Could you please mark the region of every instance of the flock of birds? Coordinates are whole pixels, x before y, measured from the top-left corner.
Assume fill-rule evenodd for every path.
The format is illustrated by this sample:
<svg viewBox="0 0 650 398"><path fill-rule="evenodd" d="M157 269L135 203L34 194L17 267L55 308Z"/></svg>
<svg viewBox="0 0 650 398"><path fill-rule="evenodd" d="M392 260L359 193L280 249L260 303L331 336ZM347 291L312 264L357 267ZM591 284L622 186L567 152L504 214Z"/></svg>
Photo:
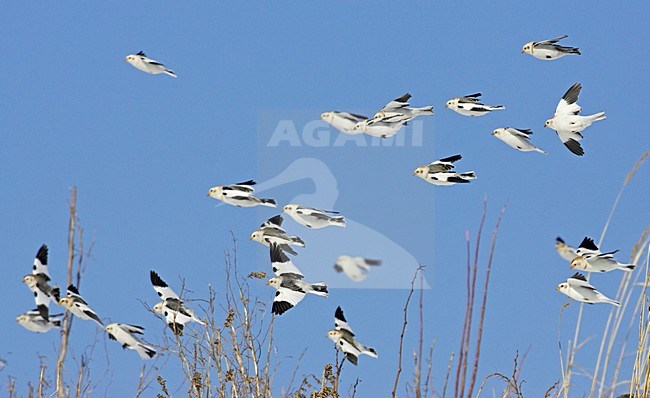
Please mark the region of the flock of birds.
<svg viewBox="0 0 650 398"><path fill-rule="evenodd" d="M41 333L61 327L62 314L53 315L48 312L51 302L60 305L80 319L93 321L124 347L134 350L145 360L157 354L154 348L142 342L136 335L143 335L144 327L113 322L105 326L101 319L82 297L75 285L68 286L66 296L61 298L59 288L52 285L47 266L48 248L44 245L38 250L31 275L24 276L23 281L33 293L37 308L19 316L16 321L28 330ZM249 238L269 247L271 267L275 275L266 284L276 289L271 312L279 316L299 304L308 293L327 298L329 290L324 282L312 283L304 281L304 275L286 254L297 255L293 247L306 247L301 237L289 235L282 226L283 216L277 215L265 221ZM371 118L354 113L333 111L323 113L320 118L345 134L365 134L375 137L388 138L394 136L410 121L419 116L434 116L433 106L411 107L409 101L412 96L408 93L389 102ZM553 129L566 147L575 155L582 156L584 152L579 142L584 138L580 133L594 122L605 119L604 112L580 117L581 108L577 103L582 86L575 82L560 100L553 117L545 122L545 126ZM570 263L570 267L588 272L608 272L614 270L632 271L636 267L632 264L621 264L613 256L617 251L602 253L590 238L586 237L577 249L570 247L558 236L556 246L558 253ZM149 279L161 301L154 306L152 312L162 315L175 335L182 336L185 326L191 322L206 325L172 288L152 269ZM476 180L475 171L457 172L454 164L462 158L459 153L416 168L413 175L435 185L447 186ZM261 198L254 195L255 181L250 180L230 185L219 185L209 189L208 196L237 207L278 207L275 199ZM340 306L335 311L335 328L326 333L352 364L357 364L358 356L362 354L377 358L377 351L357 342ZM312 229L331 227L346 227L345 218L337 212L309 207L301 204L286 204L281 211L298 223ZM590 285L584 275L577 272L565 282L558 285L556 289L573 299L588 303L608 303L619 306L618 302L607 297ZM580 55L580 49L558 45L565 35L554 39L526 43L521 51L541 60L554 60L569 55ZM450 99L444 106L464 116L475 117L506 108L501 105L487 105L480 101L481 93ZM337 259L334 270L345 273L352 281L361 282L367 277L370 269L381 264L380 260L342 255ZM505 127L494 130L491 134L518 151L547 153L530 142L532 130ZM177 78L176 74L161 63L149 58L142 52L126 56L125 61L140 70L152 74L165 74Z"/></svg>

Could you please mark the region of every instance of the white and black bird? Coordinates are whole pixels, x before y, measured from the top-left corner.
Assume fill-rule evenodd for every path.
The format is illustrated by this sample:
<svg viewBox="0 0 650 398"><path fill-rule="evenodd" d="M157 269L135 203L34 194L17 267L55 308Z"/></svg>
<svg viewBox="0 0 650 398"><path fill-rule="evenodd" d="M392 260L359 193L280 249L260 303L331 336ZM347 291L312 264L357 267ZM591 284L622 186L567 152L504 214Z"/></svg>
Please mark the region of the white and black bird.
<svg viewBox="0 0 650 398"><path fill-rule="evenodd" d="M195 315L193 310L186 306L179 296L165 283L155 271L150 270L150 279L154 289L162 301L156 304L153 308L153 312L163 315L167 324L174 333L178 336L182 336L184 328L186 324L193 321L205 326L207 324Z"/></svg>
<svg viewBox="0 0 650 398"><path fill-rule="evenodd" d="M561 257L566 261L571 262L574 258L578 257L576 249L565 243L565 242L561 237L557 237L555 246L556 250Z"/></svg>
<svg viewBox="0 0 650 398"><path fill-rule="evenodd" d="M370 259L357 256L353 257L348 255L342 255L337 258L334 268L338 273L342 272L353 281L357 282L361 282L366 279L371 268L381 265L381 260Z"/></svg>
<svg viewBox="0 0 650 398"><path fill-rule="evenodd" d="M358 362L358 356L364 354L378 359L378 353L372 348L366 346L355 340L355 335L347 322L342 309L339 305L335 312L335 329L331 330L327 333L327 337L335 343L336 347L345 353L346 359L356 366Z"/></svg>
<svg viewBox="0 0 650 398"><path fill-rule="evenodd" d="M445 107L465 116L481 116L496 110L502 110L506 108L501 105L496 105L496 106L484 104L478 101L482 93L476 93L469 95L450 99L446 104Z"/></svg>
<svg viewBox="0 0 650 398"><path fill-rule="evenodd" d="M411 98L411 94L407 93L393 100L388 103L374 115L373 119L379 121L391 123L405 123L418 116L434 116L433 106L428 106L416 108L410 107L409 99Z"/></svg>
<svg viewBox="0 0 650 398"><path fill-rule="evenodd" d="M573 268L590 272L607 272L615 270L620 270L630 272L634 270L637 265L631 264L624 264L617 261L614 256L619 250L603 253L599 249L591 238L587 237L586 236L576 252L577 256L573 259L572 259L570 267Z"/></svg>
<svg viewBox="0 0 650 398"><path fill-rule="evenodd" d="M530 136L534 133L529 129L519 129L511 127L507 127L503 128L498 128L493 131L492 135L499 139L509 146L520 151L527 152L535 151L547 155L547 152L537 147L530 142Z"/></svg>
<svg viewBox="0 0 650 398"><path fill-rule="evenodd" d="M208 196L228 204L239 207L252 207L260 205L271 207L276 207L276 201L273 199L261 199L252 195L256 182L252 180L247 181L225 186L216 186L209 189Z"/></svg>
<svg viewBox="0 0 650 398"><path fill-rule="evenodd" d="M584 156L584 151L579 142L584 137L579 133L588 127L595 121L605 120L606 116L604 112L600 112L589 116L580 116L581 107L577 103L578 98L582 87L580 83L574 83L567 91L557 105L553 118L549 119L545 122L545 126L554 130L564 145L573 153L578 156Z"/></svg>
<svg viewBox="0 0 650 398"><path fill-rule="evenodd" d="M307 293L318 295L324 297L328 296L327 286L324 282L316 283L310 283L303 281L304 276L280 248L276 243L270 243L270 256L272 268L276 276L270 279L267 284L277 289L272 306L272 314L281 315L301 302Z"/></svg>
<svg viewBox="0 0 650 398"><path fill-rule="evenodd" d="M291 245L302 247L306 247L303 240L297 236L289 236L281 227L283 220L282 215L276 215L263 223L260 227L251 234L250 239L259 242L268 247L272 243L278 244L282 250L293 255L298 255L290 246Z"/></svg>
<svg viewBox="0 0 650 398"><path fill-rule="evenodd" d="M566 282L560 284L555 288L570 298L582 302L590 304L599 303L609 303L620 307L620 303L607 297L589 284L584 276L579 273L575 273L572 277L568 278Z"/></svg>
<svg viewBox="0 0 650 398"><path fill-rule="evenodd" d="M328 112L321 113L320 119L326 122L331 125L338 130L344 133L349 134L358 134L363 132L360 130L355 130L355 126L360 122L368 119L367 117L362 115L345 112L333 111Z"/></svg>
<svg viewBox="0 0 650 398"><path fill-rule="evenodd" d="M581 55L579 48L560 46L558 42L568 37L568 35L564 35L556 38L538 42L532 41L525 44L520 53L526 53L531 55L536 58L543 60L552 60L560 58L566 55Z"/></svg>
<svg viewBox="0 0 650 398"><path fill-rule="evenodd" d="M49 314L49 319L45 320L38 309L34 309L18 316L16 320L21 326L30 331L40 333L45 333L54 328L61 328L62 314Z"/></svg>
<svg viewBox="0 0 650 398"><path fill-rule="evenodd" d="M417 167L412 174L434 185L445 186L453 185L459 183L467 183L476 178L474 171L463 172L463 173L454 172L454 163L462 158L460 154L437 160L427 165Z"/></svg>
<svg viewBox="0 0 650 398"><path fill-rule="evenodd" d="M88 304L79 293L78 289L72 284L67 287L67 296L60 299L58 304L64 307L77 317L84 320L93 320L104 329L104 325L96 312L91 309Z"/></svg>
<svg viewBox="0 0 650 398"><path fill-rule="evenodd" d="M166 67L161 63L152 59L148 58L142 50L136 54L131 54L125 57L125 61L127 62L136 68L147 73L155 75L164 73L175 78L178 76L174 72Z"/></svg>
<svg viewBox="0 0 650 398"><path fill-rule="evenodd" d="M300 224L313 229L318 229L330 226L346 227L345 217L337 215L341 213L334 211L317 209L296 204L289 204L283 207L283 212L287 213L293 219Z"/></svg>
<svg viewBox="0 0 650 398"><path fill-rule="evenodd" d="M39 249L33 262L32 274L24 276L23 281L34 295L35 303L40 314L44 321L49 321L49 308L50 302L58 303L60 296L60 290L58 286L49 286L50 278L48 268L48 247L44 243Z"/></svg>
<svg viewBox="0 0 650 398"><path fill-rule="evenodd" d="M145 360L153 358L156 354L156 352L154 348L141 342L134 334L144 335L144 328L140 326L116 323L110 323L105 329L110 339L116 341L122 345L123 349L127 349L135 350L141 358Z"/></svg>

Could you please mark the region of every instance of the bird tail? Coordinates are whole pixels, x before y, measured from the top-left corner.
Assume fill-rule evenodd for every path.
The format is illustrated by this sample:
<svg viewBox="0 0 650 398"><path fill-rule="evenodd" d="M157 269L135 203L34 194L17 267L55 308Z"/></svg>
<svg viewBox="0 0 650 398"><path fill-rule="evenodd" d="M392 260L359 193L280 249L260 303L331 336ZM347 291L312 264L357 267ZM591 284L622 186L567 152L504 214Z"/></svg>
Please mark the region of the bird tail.
<svg viewBox="0 0 650 398"><path fill-rule="evenodd" d="M596 121L598 121L606 119L606 117L605 112L599 112L599 113L588 116L588 117L591 122Z"/></svg>
<svg viewBox="0 0 650 398"><path fill-rule="evenodd" d="M273 207L275 208L277 205L276 201L273 199L260 199L260 204L264 206Z"/></svg>
<svg viewBox="0 0 650 398"><path fill-rule="evenodd" d="M414 115L427 115L432 116L434 115L433 106L424 106L426 107L417 108L413 108L413 110L412 110Z"/></svg>
<svg viewBox="0 0 650 398"><path fill-rule="evenodd" d="M489 106L490 110L504 110L506 109L505 106L501 105L496 105L494 106Z"/></svg>
<svg viewBox="0 0 650 398"><path fill-rule="evenodd" d="M363 346L363 350L361 352L374 358L378 358L378 355L374 348Z"/></svg>
<svg viewBox="0 0 650 398"><path fill-rule="evenodd" d="M569 48L568 53L570 54L574 54L581 55L581 53L579 49L580 48Z"/></svg>
<svg viewBox="0 0 650 398"><path fill-rule="evenodd" d="M192 318L193 320L201 325L206 326L206 322L205 322L199 318L194 314L193 313Z"/></svg>
<svg viewBox="0 0 650 398"><path fill-rule="evenodd" d="M614 300L606 297L603 297L603 301L611 304L618 307L620 306L620 302Z"/></svg>
<svg viewBox="0 0 650 398"><path fill-rule="evenodd" d="M156 351L151 347L141 343L138 343L138 344L135 349L141 358L145 360L152 358L156 355Z"/></svg>
<svg viewBox="0 0 650 398"><path fill-rule="evenodd" d="M55 319L57 320L52 320L51 323L56 327L60 328L62 324L62 320L60 319Z"/></svg>
<svg viewBox="0 0 650 398"><path fill-rule="evenodd" d="M633 271L635 269L636 265L634 264L620 264L618 268L624 271L629 272Z"/></svg>
<svg viewBox="0 0 650 398"><path fill-rule="evenodd" d="M335 217L331 217L330 219L330 223L333 225L345 228L346 226L346 222L343 216L337 216Z"/></svg>
<svg viewBox="0 0 650 398"><path fill-rule="evenodd" d="M326 285L323 281L319 283L315 283L310 285L311 290L310 292L317 295L325 297L329 296L328 295L328 290Z"/></svg>
<svg viewBox="0 0 650 398"><path fill-rule="evenodd" d="M462 173L461 172L460 177L467 179L476 179L476 177L474 171L470 171L468 172Z"/></svg>
<svg viewBox="0 0 650 398"><path fill-rule="evenodd" d="M177 78L177 75L171 70L167 69L163 72L166 74L175 78Z"/></svg>
<svg viewBox="0 0 650 398"><path fill-rule="evenodd" d="M535 151L540 153L544 155L548 155L549 154L545 151L539 148L535 147L534 149Z"/></svg>
<svg viewBox="0 0 650 398"><path fill-rule="evenodd" d="M292 241L292 242L302 247L305 247L305 242L300 238L296 236L292 236L290 237Z"/></svg>

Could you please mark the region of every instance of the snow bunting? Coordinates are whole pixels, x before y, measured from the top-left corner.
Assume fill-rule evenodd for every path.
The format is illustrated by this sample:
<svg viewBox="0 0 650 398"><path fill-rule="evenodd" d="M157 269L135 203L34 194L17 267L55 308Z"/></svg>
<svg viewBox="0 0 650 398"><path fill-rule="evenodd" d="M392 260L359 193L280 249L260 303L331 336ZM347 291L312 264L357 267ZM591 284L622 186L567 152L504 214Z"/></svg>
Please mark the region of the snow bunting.
<svg viewBox="0 0 650 398"><path fill-rule="evenodd" d="M578 97L582 88L581 83L574 83L567 91L557 105L555 113L553 117L545 122L545 127L553 129L566 147L573 153L578 156L584 155L584 151L579 142L583 137L580 133L595 121L604 120L606 117L604 112L600 112L589 116L579 116L581 108L577 103Z"/></svg>
<svg viewBox="0 0 650 398"><path fill-rule="evenodd" d="M587 237L586 236L576 252L577 256L571 262L570 267L591 272L608 272L617 269L629 272L633 271L636 265L632 264L623 264L618 262L613 255L619 251L617 250L606 253L602 253L591 238Z"/></svg>
<svg viewBox="0 0 650 398"><path fill-rule="evenodd" d="M297 204L289 204L284 206L283 211L292 217L297 222L302 225L315 229L323 228L329 226L345 227L346 223L343 216L334 216L328 214L341 214L335 211L321 210L304 206Z"/></svg>
<svg viewBox="0 0 650 398"><path fill-rule="evenodd" d="M530 143L530 135L534 134L528 129L518 129L510 127L505 128L498 128L493 131L492 135L496 137L511 147L520 151L526 152L535 151L545 155L548 153Z"/></svg>
<svg viewBox="0 0 650 398"><path fill-rule="evenodd" d="M359 257L353 257L346 255L342 255L337 258L334 268L338 273L343 272L351 279L356 282L361 282L366 279L370 270L371 266L377 266L381 265L381 261Z"/></svg>
<svg viewBox="0 0 650 398"><path fill-rule="evenodd" d="M331 125L335 128L344 133L351 134L358 134L362 132L361 130L355 130L355 127L360 121L369 119L365 116L346 112L330 111L321 114L320 119L326 122Z"/></svg>
<svg viewBox="0 0 650 398"><path fill-rule="evenodd" d="M77 317L84 320L93 320L104 329L104 326L98 315L90 308L85 300L81 297L77 288L72 284L67 287L67 296L60 299L58 304L64 307Z"/></svg>
<svg viewBox="0 0 650 398"><path fill-rule="evenodd" d="M155 271L150 270L150 279L154 289L162 300L153 307L153 312L161 314L165 317L165 321L173 332L178 336L182 336L184 327L189 322L194 321L202 325L206 325L206 323L197 317L193 310L187 307L180 298L160 277Z"/></svg>
<svg viewBox="0 0 650 398"><path fill-rule="evenodd" d="M415 169L413 175L418 177L434 185L445 186L453 185L457 183L468 183L476 177L473 171L461 173L454 172L454 163L462 158L461 154L437 160L427 165L420 166Z"/></svg>
<svg viewBox="0 0 650 398"><path fill-rule="evenodd" d="M261 199L252 195L254 189L252 186L256 184L254 180L251 180L227 186L216 186L209 189L208 196L234 206L243 207L252 207L260 205L271 207L276 207L276 201L272 199Z"/></svg>
<svg viewBox="0 0 650 398"><path fill-rule="evenodd" d="M490 105L486 105L479 102L480 93L477 93L469 95L451 99L446 103L445 107L465 116L482 116L494 110L501 110L506 108L501 105L494 106Z"/></svg>
<svg viewBox="0 0 650 398"><path fill-rule="evenodd" d="M277 215L268 220L258 229L251 234L250 239L261 243L268 247L271 242L278 244L282 250L296 256L298 254L288 245L293 245L302 247L306 247L304 241L300 238L296 236L289 236L281 227L281 223L283 222L283 218L279 215Z"/></svg>
<svg viewBox="0 0 650 398"><path fill-rule="evenodd" d="M309 283L302 280L304 276L296 266L291 261L276 243L270 243L270 257L273 270L276 276L270 279L266 284L273 287L277 290L272 307L272 314L281 315L298 304L304 298L307 293L310 293L325 297L329 296L326 284L322 282L318 283Z"/></svg>
<svg viewBox="0 0 650 398"><path fill-rule="evenodd" d="M134 334L144 334L144 327L126 324L110 323L105 329L109 336L109 338L118 342L122 345L123 349L129 348L127 349L135 350L142 359L146 360L155 356L156 352L153 348L142 343L139 339L134 336Z"/></svg>
<svg viewBox="0 0 650 398"><path fill-rule="evenodd" d="M391 101L374 115L373 119L384 122L406 122L418 116L423 115L434 116L433 106L428 106L417 108L411 108L408 100L412 97L408 92L402 96Z"/></svg>
<svg viewBox="0 0 650 398"><path fill-rule="evenodd" d="M147 73L156 75L164 73L175 78L177 77L175 73L167 68L161 63L157 61L151 59L147 57L143 51L141 51L136 54L130 54L124 60L136 68Z"/></svg>
<svg viewBox="0 0 650 398"><path fill-rule="evenodd" d="M59 287L49 285L50 278L47 265L48 261L48 249L47 245L43 244L38 251L33 264L32 274L24 276L23 281L34 295L36 305L39 312L44 321L49 322L49 306L50 302L57 303L60 297L60 291Z"/></svg>
<svg viewBox="0 0 650 398"><path fill-rule="evenodd" d="M579 256L576 252L576 249L566 244L564 240L560 237L557 237L555 246L556 250L561 257L567 261L571 262L575 258Z"/></svg>
<svg viewBox="0 0 650 398"><path fill-rule="evenodd" d="M578 48L566 47L556 44L563 39L568 37L568 35L563 35L563 36L552 39L536 42L532 41L525 44L520 53L526 53L542 60L554 60L570 54L577 55L581 55L581 54Z"/></svg>
<svg viewBox="0 0 650 398"><path fill-rule="evenodd" d="M560 284L555 288L572 299L590 304L599 303L609 303L620 307L620 303L605 296L588 283L583 274L575 273L572 277L568 278L566 282Z"/></svg>
<svg viewBox="0 0 650 398"><path fill-rule="evenodd" d="M374 358L378 358L377 352L372 348L363 345L355 340L355 334L347 323L342 310L340 306L335 310L335 329L331 330L327 333L327 337L335 343L336 347L345 353L345 356L352 364L357 365L359 355L364 354L368 355Z"/></svg>
<svg viewBox="0 0 650 398"><path fill-rule="evenodd" d="M54 328L61 328L62 314L52 315L51 313L48 320L45 320L41 315L39 309L34 309L18 316L16 320L21 326L30 331L40 333L45 333Z"/></svg>

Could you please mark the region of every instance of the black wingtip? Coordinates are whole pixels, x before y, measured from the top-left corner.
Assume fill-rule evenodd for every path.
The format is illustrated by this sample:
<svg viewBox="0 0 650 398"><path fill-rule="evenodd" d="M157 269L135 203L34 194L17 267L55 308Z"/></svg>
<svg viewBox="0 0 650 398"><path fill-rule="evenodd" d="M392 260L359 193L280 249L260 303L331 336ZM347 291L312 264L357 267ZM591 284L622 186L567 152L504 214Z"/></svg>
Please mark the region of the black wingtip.
<svg viewBox="0 0 650 398"><path fill-rule="evenodd" d="M168 324L169 327L173 332L176 336L181 336L183 335L184 325L179 323L174 323L172 322Z"/></svg>
<svg viewBox="0 0 650 398"><path fill-rule="evenodd" d="M142 51L140 51L135 55L144 56L146 57L146 53L145 55L144 51L140 50Z"/></svg>
<svg viewBox="0 0 650 398"><path fill-rule="evenodd" d="M597 246L595 244L594 240L588 237L585 237L581 243L579 247L580 248L582 248L590 250L597 251L599 250Z"/></svg>
<svg viewBox="0 0 650 398"><path fill-rule="evenodd" d="M150 273L150 278L151 282L154 286L161 287L168 287L168 286L160 277L155 271L151 270Z"/></svg>
<svg viewBox="0 0 650 398"><path fill-rule="evenodd" d="M479 93L469 94L471 95L465 95L464 98L477 98L481 96L482 95L479 91Z"/></svg>
<svg viewBox="0 0 650 398"><path fill-rule="evenodd" d="M70 284L67 289L68 291L74 293L72 294L80 295L80 294L77 288L74 284Z"/></svg>
<svg viewBox="0 0 650 398"><path fill-rule="evenodd" d="M273 217L268 219L267 222L278 226L281 226L283 222L283 218L281 215L277 215Z"/></svg>
<svg viewBox="0 0 650 398"><path fill-rule="evenodd" d="M342 309L340 306L338 306L335 312L335 318L344 322L347 322Z"/></svg>
<svg viewBox="0 0 650 398"><path fill-rule="evenodd" d="M282 250L278 244L273 242L270 246L270 257L271 263L285 263L290 261L288 257Z"/></svg>
<svg viewBox="0 0 650 398"><path fill-rule="evenodd" d="M569 88L562 98L564 100L569 104L573 104L574 103L578 100L579 95L582 88L581 84L578 82L576 82Z"/></svg>
<svg viewBox="0 0 650 398"><path fill-rule="evenodd" d="M52 297L53 295L57 302L60 300L60 288L58 287L54 287L51 291Z"/></svg>
<svg viewBox="0 0 650 398"><path fill-rule="evenodd" d="M584 151L579 142L573 139L569 139L568 141L563 144L574 154L578 156L582 156L584 155Z"/></svg>
<svg viewBox="0 0 650 398"><path fill-rule="evenodd" d="M577 279L582 281L587 282L587 281L584 275L578 272L577 272L572 276L571 275L570 279Z"/></svg>
<svg viewBox="0 0 650 398"><path fill-rule="evenodd" d="M395 99L394 101L399 102L408 102L408 100L412 97L410 93L409 94L408 92L403 95Z"/></svg>
<svg viewBox="0 0 650 398"><path fill-rule="evenodd" d="M272 314L279 315L281 315L290 309L293 308L293 305L287 302L283 301L274 301L272 307Z"/></svg>
<svg viewBox="0 0 650 398"><path fill-rule="evenodd" d="M565 244L565 242L562 238L558 236L557 238L556 236L556 242L559 243Z"/></svg>
<svg viewBox="0 0 650 398"><path fill-rule="evenodd" d="M249 186L256 185L256 182L253 180L248 180L246 181L237 183L234 185L242 185Z"/></svg>
<svg viewBox="0 0 650 398"><path fill-rule="evenodd" d="M48 259L48 254L49 252L47 244L43 244L39 249L36 255L36 257L43 265L47 265Z"/></svg>
<svg viewBox="0 0 650 398"><path fill-rule="evenodd" d="M358 357L355 355L350 353L346 353L346 359L351 363L356 366L358 363Z"/></svg>
<svg viewBox="0 0 650 398"><path fill-rule="evenodd" d="M449 157L440 159L439 161L442 162L448 162L453 163L463 158L461 154L457 154Z"/></svg>

